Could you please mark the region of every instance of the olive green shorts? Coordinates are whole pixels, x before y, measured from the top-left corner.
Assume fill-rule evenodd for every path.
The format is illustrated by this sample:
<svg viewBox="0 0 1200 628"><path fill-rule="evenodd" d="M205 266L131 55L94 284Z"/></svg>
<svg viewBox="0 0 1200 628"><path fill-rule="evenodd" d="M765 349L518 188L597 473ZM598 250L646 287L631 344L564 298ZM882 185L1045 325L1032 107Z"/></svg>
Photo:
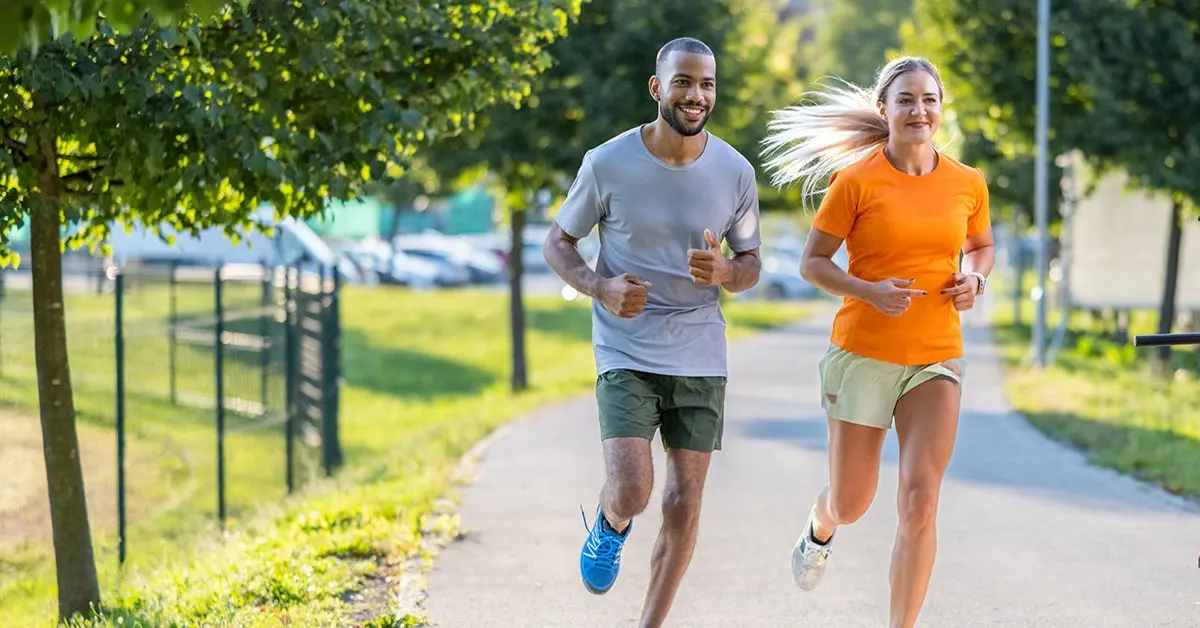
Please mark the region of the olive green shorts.
<svg viewBox="0 0 1200 628"><path fill-rule="evenodd" d="M940 378L949 379L961 387L965 371L965 359L957 358L938 363L922 365L905 365L886 362L858 355L831 344L819 365L822 405L830 418L882 429L890 429L893 423L895 407L900 397L922 383Z"/></svg>
<svg viewBox="0 0 1200 628"><path fill-rule="evenodd" d="M601 374L597 380L597 397L602 440L620 437L635 437L652 440L656 431L660 431L664 448L712 452L721 448L726 384L726 377L688 377L663 375L617 368Z"/></svg>

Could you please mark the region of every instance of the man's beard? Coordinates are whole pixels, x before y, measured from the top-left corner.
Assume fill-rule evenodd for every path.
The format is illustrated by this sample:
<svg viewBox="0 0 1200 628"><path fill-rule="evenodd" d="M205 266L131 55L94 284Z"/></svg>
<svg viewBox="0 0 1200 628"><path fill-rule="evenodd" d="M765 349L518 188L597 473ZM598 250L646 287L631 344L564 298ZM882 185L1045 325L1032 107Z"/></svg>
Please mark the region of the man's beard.
<svg viewBox="0 0 1200 628"><path fill-rule="evenodd" d="M685 126L686 122L679 119L678 114L677 105L669 105L660 101L660 114L665 121L678 133L683 136L688 137L696 135L702 132L711 114L711 109L705 109L705 116L695 127L690 129Z"/></svg>

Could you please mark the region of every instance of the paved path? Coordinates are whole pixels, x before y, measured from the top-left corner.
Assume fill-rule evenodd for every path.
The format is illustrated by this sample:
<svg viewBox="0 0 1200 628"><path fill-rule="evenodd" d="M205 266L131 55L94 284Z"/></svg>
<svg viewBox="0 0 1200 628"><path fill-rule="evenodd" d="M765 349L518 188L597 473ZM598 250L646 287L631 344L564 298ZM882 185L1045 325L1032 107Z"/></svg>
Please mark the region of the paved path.
<svg viewBox="0 0 1200 628"><path fill-rule="evenodd" d="M958 445L945 483L940 515L940 551L921 627L1142 628L1200 626L1200 510L1161 492L1087 464L1080 455L1048 441L1011 412L1002 395L998 366L984 327L967 328L969 369ZM877 501L864 518L841 531L827 577L817 591L803 594L791 583L789 553L816 493L827 479L826 428L818 400L815 367L827 343L828 316L790 328L765 334L733 344L725 448L713 461L697 551L666 625L691 628L880 627L887 626L888 564L894 535L897 450L894 431L888 436ZM617 586L605 597L585 593L577 570L578 553L585 534L578 505L592 518L603 472L594 401L587 396L546 409L507 430L489 449L460 510L467 536L445 549L435 562L426 608L429 618L443 628L635 627L659 518L656 489L650 510L636 521ZM657 470L662 468L661 448L655 447Z"/></svg>

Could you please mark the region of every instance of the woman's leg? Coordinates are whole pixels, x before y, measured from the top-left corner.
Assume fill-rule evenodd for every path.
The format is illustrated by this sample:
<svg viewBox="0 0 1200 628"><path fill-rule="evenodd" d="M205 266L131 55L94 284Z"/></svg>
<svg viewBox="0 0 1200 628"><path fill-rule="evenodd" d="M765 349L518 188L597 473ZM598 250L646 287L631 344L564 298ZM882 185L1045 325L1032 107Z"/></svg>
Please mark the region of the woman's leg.
<svg viewBox="0 0 1200 628"><path fill-rule="evenodd" d="M896 407L895 420L899 446L898 528L890 571L891 593L891 628L913 628L926 595L936 552L936 517L940 491L945 471L950 461L956 437L961 397L959 385L951 379L939 377L918 385L901 397Z"/></svg>
<svg viewBox="0 0 1200 628"><path fill-rule="evenodd" d="M866 512L873 501L877 488L882 446L887 433L884 429L851 423L835 419L829 419L829 450L830 484L819 494L816 505L813 535L818 542L824 542L832 537L838 526L854 523Z"/></svg>
<svg viewBox="0 0 1200 628"><path fill-rule="evenodd" d="M793 551L792 568L796 584L803 590L812 590L818 585L823 575L833 536L838 526L854 523L865 513L873 501L877 489L881 450L888 430L828 418L830 482L819 494L808 521Z"/></svg>

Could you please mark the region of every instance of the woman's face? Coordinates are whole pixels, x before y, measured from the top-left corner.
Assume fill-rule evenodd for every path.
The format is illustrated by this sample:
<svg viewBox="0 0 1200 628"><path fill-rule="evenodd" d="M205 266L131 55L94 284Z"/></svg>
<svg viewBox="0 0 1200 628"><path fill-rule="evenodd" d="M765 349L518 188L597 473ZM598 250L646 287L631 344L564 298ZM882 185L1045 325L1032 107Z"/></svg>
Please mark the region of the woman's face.
<svg viewBox="0 0 1200 628"><path fill-rule="evenodd" d="M942 108L941 89L936 79L924 70L912 70L897 77L887 89L885 100L880 106L880 112L887 120L891 136L894 140L911 144L931 143L940 123Z"/></svg>

